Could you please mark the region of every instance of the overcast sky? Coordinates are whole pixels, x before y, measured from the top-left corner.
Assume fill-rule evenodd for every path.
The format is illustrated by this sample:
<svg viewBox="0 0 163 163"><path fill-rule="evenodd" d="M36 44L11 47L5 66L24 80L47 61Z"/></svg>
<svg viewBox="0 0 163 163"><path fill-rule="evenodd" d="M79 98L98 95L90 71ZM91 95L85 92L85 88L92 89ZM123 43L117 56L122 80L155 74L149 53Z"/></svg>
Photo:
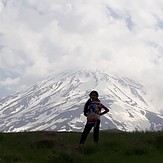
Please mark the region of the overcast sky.
<svg viewBox="0 0 163 163"><path fill-rule="evenodd" d="M156 107L163 110L163 21L163 0L138 0L134 1L128 0L0 0L0 98L16 90L21 89L43 79L53 72L57 71L61 71L68 68L80 68L88 66L88 68L99 68L106 71L115 72L128 77L141 83L148 89L151 96Z"/></svg>

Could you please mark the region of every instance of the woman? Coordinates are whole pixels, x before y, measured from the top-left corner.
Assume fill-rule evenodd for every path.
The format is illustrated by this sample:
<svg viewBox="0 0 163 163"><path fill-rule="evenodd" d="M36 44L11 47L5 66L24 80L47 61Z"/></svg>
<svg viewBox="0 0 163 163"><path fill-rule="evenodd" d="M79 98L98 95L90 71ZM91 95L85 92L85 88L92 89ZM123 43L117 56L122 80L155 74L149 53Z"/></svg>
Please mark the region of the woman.
<svg viewBox="0 0 163 163"><path fill-rule="evenodd" d="M92 91L89 96L90 96L90 97L86 103L84 107L84 114L87 118L87 122L85 126L84 130L81 136L80 143L80 144L84 144L85 141L88 135L92 128L94 128L93 133L94 142L97 143L99 139L99 132L100 120L100 116L105 114L110 111L109 110L109 109L101 103L100 104L100 100L98 98L98 92L96 91ZM101 113L101 109L104 109L103 113L102 111Z"/></svg>

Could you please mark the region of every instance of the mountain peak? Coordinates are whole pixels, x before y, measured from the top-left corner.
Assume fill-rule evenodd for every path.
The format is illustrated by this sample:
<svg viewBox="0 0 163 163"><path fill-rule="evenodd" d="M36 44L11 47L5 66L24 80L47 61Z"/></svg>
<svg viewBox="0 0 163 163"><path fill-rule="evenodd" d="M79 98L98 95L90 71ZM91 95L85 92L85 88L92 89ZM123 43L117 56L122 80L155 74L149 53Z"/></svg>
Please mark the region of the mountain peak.
<svg viewBox="0 0 163 163"><path fill-rule="evenodd" d="M68 71L60 73L56 73L51 75L46 79L35 84L24 91L15 94L5 98L0 101L0 115L1 121L0 126L0 130L6 132L22 131L45 130L54 130L59 131L63 130L70 131L82 131L86 119L83 115L83 108L86 101L89 97L89 92L96 89L99 93L101 102L105 105L110 108L110 112L101 118L101 128L104 129L116 128L122 130L130 131L135 130L157 130L162 129L163 117L157 113L148 100L146 94L142 85L125 77L121 77L114 74L110 74L97 70L93 71L85 70L78 70L74 71Z"/></svg>

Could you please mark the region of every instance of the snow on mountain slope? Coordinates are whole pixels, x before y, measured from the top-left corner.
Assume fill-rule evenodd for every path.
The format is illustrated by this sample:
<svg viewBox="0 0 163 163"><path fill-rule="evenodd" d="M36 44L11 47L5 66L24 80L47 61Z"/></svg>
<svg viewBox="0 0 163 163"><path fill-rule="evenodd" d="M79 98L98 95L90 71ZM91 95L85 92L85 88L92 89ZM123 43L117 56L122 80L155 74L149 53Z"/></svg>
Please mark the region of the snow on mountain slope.
<svg viewBox="0 0 163 163"><path fill-rule="evenodd" d="M104 73L100 71L77 71L75 72L67 72L51 75L49 78L34 85L28 89L19 93L16 93L0 100L0 132L7 132L29 131L44 130L69 131L82 131L86 120L83 114L84 103L87 101L90 91L95 90L99 92L101 102L105 105L110 108L110 112L107 114L101 117L101 129L110 129L115 128L126 131L141 130L163 130L163 116L158 113L150 103L147 98L147 96L142 85L123 77L119 77L115 75Z"/></svg>

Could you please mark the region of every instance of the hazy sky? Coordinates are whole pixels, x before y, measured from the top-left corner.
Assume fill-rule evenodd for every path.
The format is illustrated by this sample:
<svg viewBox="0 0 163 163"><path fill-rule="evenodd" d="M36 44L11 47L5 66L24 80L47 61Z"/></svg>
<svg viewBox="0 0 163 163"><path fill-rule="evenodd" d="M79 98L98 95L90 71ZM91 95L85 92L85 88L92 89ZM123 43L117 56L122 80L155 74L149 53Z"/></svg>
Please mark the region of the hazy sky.
<svg viewBox="0 0 163 163"><path fill-rule="evenodd" d="M134 1L128 0L0 0L0 98L16 90L20 90L44 78L49 74L56 71L61 71L68 68L86 67L95 69L99 68L106 71L115 72L124 75L141 83L149 90L149 94L153 97L153 101L159 109L163 109L163 20L163 0L138 0Z"/></svg>

